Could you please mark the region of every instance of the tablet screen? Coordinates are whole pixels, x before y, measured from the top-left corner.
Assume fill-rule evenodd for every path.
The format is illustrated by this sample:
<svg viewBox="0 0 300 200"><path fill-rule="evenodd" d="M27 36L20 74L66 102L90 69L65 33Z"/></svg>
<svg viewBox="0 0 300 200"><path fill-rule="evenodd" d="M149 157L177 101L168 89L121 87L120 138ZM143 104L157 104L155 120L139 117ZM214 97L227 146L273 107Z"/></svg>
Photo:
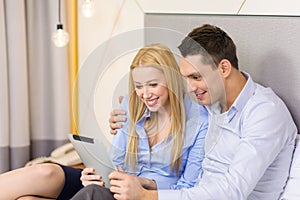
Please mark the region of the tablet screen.
<svg viewBox="0 0 300 200"><path fill-rule="evenodd" d="M106 187L108 188L110 187L110 183L108 177L109 174L116 169L111 159L107 149L103 142L98 138L93 138L71 134L68 135L69 139L70 140L77 152L86 167L91 167L95 169L95 174L97 174L101 175Z"/></svg>

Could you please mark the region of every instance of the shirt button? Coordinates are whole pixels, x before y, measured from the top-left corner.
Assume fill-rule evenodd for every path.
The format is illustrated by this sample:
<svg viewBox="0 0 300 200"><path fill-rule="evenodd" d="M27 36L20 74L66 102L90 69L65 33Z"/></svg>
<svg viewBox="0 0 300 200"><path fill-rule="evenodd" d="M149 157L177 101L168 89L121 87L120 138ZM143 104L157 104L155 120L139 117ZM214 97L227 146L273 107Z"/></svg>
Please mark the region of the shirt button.
<svg viewBox="0 0 300 200"><path fill-rule="evenodd" d="M213 161L210 161L211 164L214 165L215 161L211 160Z"/></svg>
<svg viewBox="0 0 300 200"><path fill-rule="evenodd" d="M210 176L213 174L210 172L208 172L207 175Z"/></svg>

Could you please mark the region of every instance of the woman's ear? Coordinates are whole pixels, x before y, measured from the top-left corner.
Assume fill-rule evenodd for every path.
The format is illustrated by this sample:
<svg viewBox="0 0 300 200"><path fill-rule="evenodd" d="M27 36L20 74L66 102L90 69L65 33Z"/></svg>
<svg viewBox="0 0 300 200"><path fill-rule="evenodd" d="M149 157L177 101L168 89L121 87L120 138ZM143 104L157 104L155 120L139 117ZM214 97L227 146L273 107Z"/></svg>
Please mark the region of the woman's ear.
<svg viewBox="0 0 300 200"><path fill-rule="evenodd" d="M229 60L225 59L222 59L220 62L218 67L220 71L220 74L224 77L222 78L226 78L231 74L232 68L232 66Z"/></svg>

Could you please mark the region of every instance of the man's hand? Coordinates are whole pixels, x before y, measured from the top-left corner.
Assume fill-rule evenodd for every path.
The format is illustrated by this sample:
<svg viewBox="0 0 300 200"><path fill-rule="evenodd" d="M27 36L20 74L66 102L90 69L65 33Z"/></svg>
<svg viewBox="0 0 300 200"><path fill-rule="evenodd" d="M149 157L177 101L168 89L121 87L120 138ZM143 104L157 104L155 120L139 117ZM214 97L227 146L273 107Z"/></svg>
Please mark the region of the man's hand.
<svg viewBox="0 0 300 200"><path fill-rule="evenodd" d="M80 180L82 181L82 185L85 186L92 184L96 184L101 186L105 186L105 184L102 180L102 176L100 175L98 175L94 174L94 169L92 168L86 168L82 171Z"/></svg>
<svg viewBox="0 0 300 200"><path fill-rule="evenodd" d="M153 180L152 180L145 178L141 177L137 177L139 181L143 188L151 190L157 190L157 186L155 181Z"/></svg>
<svg viewBox="0 0 300 200"><path fill-rule="evenodd" d="M119 165L118 170L118 171L116 171L112 172L109 176L110 182L111 188L110 186L110 191L114 194L114 198L117 200L139 200L143 199L152 200L158 200L158 195L157 190L149 190L145 189L145 187L154 188L156 188L156 184L155 181L144 178L142 178L125 173Z"/></svg>
<svg viewBox="0 0 300 200"><path fill-rule="evenodd" d="M145 199L143 195L145 191L145 190L142 186L138 178L138 177L127 174L123 172L115 171L109 175L111 187L110 186L110 191L114 194L114 198L118 200L136 200Z"/></svg>
<svg viewBox="0 0 300 200"><path fill-rule="evenodd" d="M110 133L114 135L117 134L117 130L116 129L122 128L122 124L117 123L120 122L125 122L126 120L126 112L124 110L120 110L116 109L112 111L110 115L109 122L110 128L110 130L111 128Z"/></svg>

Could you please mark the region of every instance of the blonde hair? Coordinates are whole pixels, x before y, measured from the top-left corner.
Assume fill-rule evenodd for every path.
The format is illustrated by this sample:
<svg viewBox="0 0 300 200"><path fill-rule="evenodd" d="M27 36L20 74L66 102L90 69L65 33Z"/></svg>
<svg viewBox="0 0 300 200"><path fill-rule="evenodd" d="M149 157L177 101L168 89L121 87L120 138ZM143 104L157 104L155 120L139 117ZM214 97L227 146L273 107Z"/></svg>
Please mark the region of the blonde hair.
<svg viewBox="0 0 300 200"><path fill-rule="evenodd" d="M136 94L132 76L132 70L138 67L150 66L160 70L164 74L168 87L168 92L171 108L171 126L166 138L172 137L171 161L170 170L176 169L175 170L177 176L181 163L182 148L183 144L185 129L185 114L183 98L184 94L184 88L178 65L172 53L168 47L160 44L151 44L139 50L139 51L133 60L130 67L129 88L130 99L129 102L129 112L130 120L126 156L126 164L131 166L133 171L136 171L136 165L138 157L138 136L135 127L136 123L141 119L145 111L146 106ZM152 113L149 128L153 128L157 122L157 113Z"/></svg>

